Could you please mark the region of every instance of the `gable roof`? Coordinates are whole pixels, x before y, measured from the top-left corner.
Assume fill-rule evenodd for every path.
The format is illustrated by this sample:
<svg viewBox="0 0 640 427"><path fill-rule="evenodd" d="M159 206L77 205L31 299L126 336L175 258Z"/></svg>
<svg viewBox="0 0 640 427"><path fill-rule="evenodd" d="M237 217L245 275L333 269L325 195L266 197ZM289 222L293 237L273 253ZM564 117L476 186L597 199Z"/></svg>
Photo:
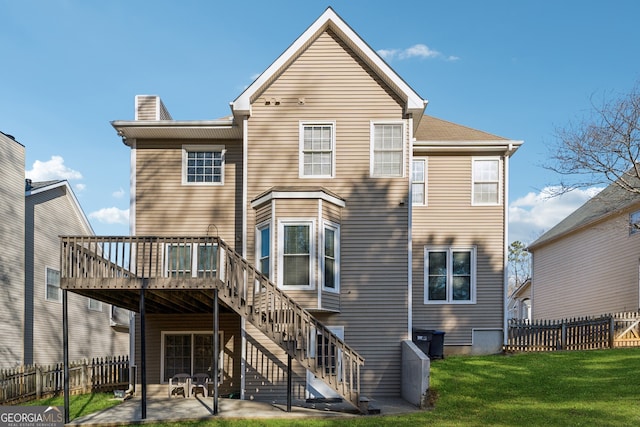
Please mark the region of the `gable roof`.
<svg viewBox="0 0 640 427"><path fill-rule="evenodd" d="M464 150L467 151L495 151L506 152L510 157L523 143L523 141L510 140L506 138L430 116L424 115L417 128L414 135L415 139L414 146L414 151L443 151L452 152Z"/></svg>
<svg viewBox="0 0 640 427"><path fill-rule="evenodd" d="M640 204L640 194L633 193L620 187L617 183L612 183L599 193L590 199L555 226L549 230L528 246L528 250L534 250L543 245L585 227L605 219L619 212L631 209L635 205ZM640 185L638 178L633 179Z"/></svg>
<svg viewBox="0 0 640 427"><path fill-rule="evenodd" d="M328 7L322 15L299 37L237 98L231 104L234 117L251 116L251 104L269 85L274 82L294 60L327 29L331 29L363 61L405 102L405 113L412 114L417 125L426 107L427 101L423 99L345 22L332 8Z"/></svg>
<svg viewBox="0 0 640 427"><path fill-rule="evenodd" d="M82 225L90 235L94 235L95 233L72 189L67 180L53 180L51 181L30 182L30 188L25 189L25 196L27 197L52 190L58 188L64 188L65 192L71 200L71 203L78 218Z"/></svg>

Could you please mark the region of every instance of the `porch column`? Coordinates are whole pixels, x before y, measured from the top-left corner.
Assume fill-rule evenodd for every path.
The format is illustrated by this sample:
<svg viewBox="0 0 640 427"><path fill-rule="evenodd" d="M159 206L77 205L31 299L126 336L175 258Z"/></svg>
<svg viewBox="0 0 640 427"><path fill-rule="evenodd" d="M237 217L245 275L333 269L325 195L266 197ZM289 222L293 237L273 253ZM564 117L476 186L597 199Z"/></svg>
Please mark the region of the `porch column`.
<svg viewBox="0 0 640 427"><path fill-rule="evenodd" d="M147 412L146 389L146 339L145 318L146 314L145 309L145 297L144 282L140 292L139 308L140 314L140 323L141 345L140 358L141 356L141 418L146 419Z"/></svg>
<svg viewBox="0 0 640 427"><path fill-rule="evenodd" d="M68 337L68 312L67 289L62 289L62 306L63 314L62 312L63 324L63 345L64 385L64 412L65 424L68 424L70 420L70 404L69 397L70 393L69 384L69 360Z"/></svg>
<svg viewBox="0 0 640 427"><path fill-rule="evenodd" d="M218 289L214 289L213 296L213 328L214 332L213 337L213 367L212 372L214 389L213 404L213 414L218 415L218 397L219 367L218 365L220 348L219 339L219 312Z"/></svg>

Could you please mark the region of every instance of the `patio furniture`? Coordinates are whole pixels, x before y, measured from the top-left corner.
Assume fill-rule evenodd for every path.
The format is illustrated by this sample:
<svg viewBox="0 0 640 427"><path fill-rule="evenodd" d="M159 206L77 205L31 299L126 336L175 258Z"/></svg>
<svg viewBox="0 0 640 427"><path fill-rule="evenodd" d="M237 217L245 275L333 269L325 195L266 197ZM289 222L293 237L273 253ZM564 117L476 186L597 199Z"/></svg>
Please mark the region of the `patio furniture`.
<svg viewBox="0 0 640 427"><path fill-rule="evenodd" d="M191 379L190 375L185 373L181 373L173 376L169 381L169 387L168 391L169 395L169 399L175 395L181 395L186 398L190 396L190 383Z"/></svg>
<svg viewBox="0 0 640 427"><path fill-rule="evenodd" d="M204 397L208 397L208 385L211 381L209 375L205 373L196 373L192 378L191 386L190 387L191 395L195 396L198 393L202 393Z"/></svg>

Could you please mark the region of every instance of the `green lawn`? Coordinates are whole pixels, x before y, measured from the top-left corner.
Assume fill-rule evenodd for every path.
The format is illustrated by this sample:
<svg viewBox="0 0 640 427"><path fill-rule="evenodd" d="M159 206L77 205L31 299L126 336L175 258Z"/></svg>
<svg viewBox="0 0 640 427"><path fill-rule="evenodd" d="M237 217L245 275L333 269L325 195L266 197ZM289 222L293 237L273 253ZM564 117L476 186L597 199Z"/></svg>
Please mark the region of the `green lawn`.
<svg viewBox="0 0 640 427"><path fill-rule="evenodd" d="M70 406L69 411L70 420L72 420L78 417L102 410L119 404L122 400L114 399L113 391L110 393L98 393L78 395L71 395L69 401ZM50 398L23 403L22 405L41 406L64 406L64 399L62 395Z"/></svg>
<svg viewBox="0 0 640 427"><path fill-rule="evenodd" d="M640 425L640 348L627 349L486 356L478 357L450 357L432 362L431 389L435 403L434 409L400 416L365 416L345 419L257 420L237 420L221 419L204 422L165 424L144 424L150 426L308 426L459 426L628 426ZM72 417L91 412L88 408L75 414L72 404Z"/></svg>

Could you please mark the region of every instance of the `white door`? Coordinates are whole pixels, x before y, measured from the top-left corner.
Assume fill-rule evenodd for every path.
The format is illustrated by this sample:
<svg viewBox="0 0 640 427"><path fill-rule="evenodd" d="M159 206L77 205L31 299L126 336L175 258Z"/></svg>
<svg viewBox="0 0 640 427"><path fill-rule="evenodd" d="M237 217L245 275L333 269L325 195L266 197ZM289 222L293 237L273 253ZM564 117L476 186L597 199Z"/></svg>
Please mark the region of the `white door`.
<svg viewBox="0 0 640 427"><path fill-rule="evenodd" d="M321 398L337 398L341 396L325 384L323 380L316 377L311 371L307 370L306 381L306 399ZM344 326L327 326L328 329L341 339L344 339ZM334 360L335 360L336 366L335 365L336 372L341 372L341 355L338 349L338 353L335 358L328 358ZM310 345L314 357L323 349L318 349L318 340L316 339ZM327 348L325 354L327 354L332 350Z"/></svg>

